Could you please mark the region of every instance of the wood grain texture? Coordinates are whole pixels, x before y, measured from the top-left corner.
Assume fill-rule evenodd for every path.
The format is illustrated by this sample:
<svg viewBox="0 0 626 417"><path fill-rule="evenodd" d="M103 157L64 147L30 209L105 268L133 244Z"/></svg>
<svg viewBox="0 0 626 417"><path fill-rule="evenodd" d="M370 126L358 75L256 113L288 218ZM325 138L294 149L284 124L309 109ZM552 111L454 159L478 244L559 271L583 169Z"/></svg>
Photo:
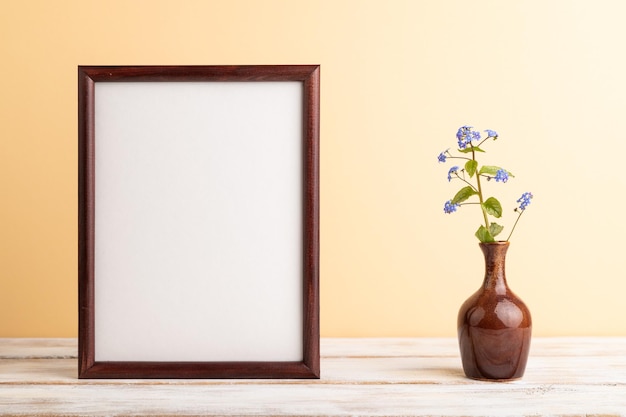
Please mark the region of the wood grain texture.
<svg viewBox="0 0 626 417"><path fill-rule="evenodd" d="M480 382L463 377L456 339L321 339L322 378L318 380L181 380L160 379L140 380L77 380L77 349L75 340L0 339L0 415L63 416L119 416L123 415L184 416L261 416L314 416L587 416L591 415L626 416L626 338L566 338L548 339L534 338L525 379L507 383Z"/></svg>
<svg viewBox="0 0 626 417"><path fill-rule="evenodd" d="M170 81L230 81L234 80L243 81L276 81L295 80L306 81L312 73L319 70L319 65L222 65L210 66L202 65L180 66L156 66L79 66L79 72L84 74L95 82L103 82Z"/></svg>

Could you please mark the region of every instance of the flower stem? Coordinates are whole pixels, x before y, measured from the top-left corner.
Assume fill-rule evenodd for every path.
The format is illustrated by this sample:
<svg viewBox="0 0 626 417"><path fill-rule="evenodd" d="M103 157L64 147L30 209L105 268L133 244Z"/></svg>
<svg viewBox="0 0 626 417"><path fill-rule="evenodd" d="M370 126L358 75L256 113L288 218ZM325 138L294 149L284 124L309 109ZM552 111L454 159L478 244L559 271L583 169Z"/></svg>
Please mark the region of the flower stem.
<svg viewBox="0 0 626 417"><path fill-rule="evenodd" d="M483 195L480 180L480 176L477 172L476 174L476 178L478 195L481 208L482 211L486 229L489 230L490 226L487 213L483 205L484 201L483 199ZM475 154L474 147L470 142L470 144L472 151L472 159L475 160Z"/></svg>
<svg viewBox="0 0 626 417"><path fill-rule="evenodd" d="M457 178L469 185L471 188L478 192L478 191L474 185L468 181L463 177L462 177L457 174Z"/></svg>
<svg viewBox="0 0 626 417"><path fill-rule="evenodd" d="M513 226L509 235L506 240L509 241L513 233L518 222L525 210L520 210L520 212L517 219L516 220Z"/></svg>
<svg viewBox="0 0 626 417"><path fill-rule="evenodd" d="M476 146L479 147L491 137L488 137L484 139Z"/></svg>

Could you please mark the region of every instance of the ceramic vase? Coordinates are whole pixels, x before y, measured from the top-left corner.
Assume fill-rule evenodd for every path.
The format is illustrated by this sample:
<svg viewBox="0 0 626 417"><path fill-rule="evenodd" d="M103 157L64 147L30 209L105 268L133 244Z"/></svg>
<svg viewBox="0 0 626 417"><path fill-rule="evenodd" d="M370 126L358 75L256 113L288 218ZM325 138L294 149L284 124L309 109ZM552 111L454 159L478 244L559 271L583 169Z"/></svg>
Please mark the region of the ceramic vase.
<svg viewBox="0 0 626 417"><path fill-rule="evenodd" d="M525 370L530 347L532 324L530 312L522 300L508 288L505 272L505 260L509 242L479 243L485 259L485 274L482 287L461 305L458 317L458 335L463 368L466 376L473 379L506 381L521 378Z"/></svg>

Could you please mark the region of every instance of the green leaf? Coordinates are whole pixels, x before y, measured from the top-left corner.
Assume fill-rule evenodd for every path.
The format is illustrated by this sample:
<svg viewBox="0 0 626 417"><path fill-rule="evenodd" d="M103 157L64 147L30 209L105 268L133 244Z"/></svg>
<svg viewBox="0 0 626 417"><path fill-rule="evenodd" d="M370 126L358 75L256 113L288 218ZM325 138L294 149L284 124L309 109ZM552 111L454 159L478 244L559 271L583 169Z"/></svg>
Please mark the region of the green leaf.
<svg viewBox="0 0 626 417"><path fill-rule="evenodd" d="M478 166L478 162L475 160L470 160L466 162L465 167L466 172L469 174L470 178L474 175Z"/></svg>
<svg viewBox="0 0 626 417"><path fill-rule="evenodd" d="M458 204L466 200L470 197L477 194L477 193L471 186L467 186L460 189L451 201L451 204Z"/></svg>
<svg viewBox="0 0 626 417"><path fill-rule="evenodd" d="M461 153L471 153L472 151L473 150L477 152L482 152L484 153L485 151L478 147L468 147L464 149L459 149L457 150Z"/></svg>
<svg viewBox="0 0 626 417"><path fill-rule="evenodd" d="M494 242L495 240L491 233L489 231L485 226L481 225L477 231L476 231L475 235L482 243Z"/></svg>
<svg viewBox="0 0 626 417"><path fill-rule="evenodd" d="M515 177L510 171L504 170L503 168L496 166L489 166L485 165L480 168L479 173L480 175L485 174L491 175L495 176L499 170L503 169L507 174L511 177Z"/></svg>
<svg viewBox="0 0 626 417"><path fill-rule="evenodd" d="M489 227L489 231L492 236L493 237L497 236L504 228L504 227L496 223L491 223Z"/></svg>
<svg viewBox="0 0 626 417"><path fill-rule="evenodd" d="M502 214L502 207L500 203L496 198L492 197L491 197L482 203L482 207L486 210L487 213L497 218L500 218Z"/></svg>

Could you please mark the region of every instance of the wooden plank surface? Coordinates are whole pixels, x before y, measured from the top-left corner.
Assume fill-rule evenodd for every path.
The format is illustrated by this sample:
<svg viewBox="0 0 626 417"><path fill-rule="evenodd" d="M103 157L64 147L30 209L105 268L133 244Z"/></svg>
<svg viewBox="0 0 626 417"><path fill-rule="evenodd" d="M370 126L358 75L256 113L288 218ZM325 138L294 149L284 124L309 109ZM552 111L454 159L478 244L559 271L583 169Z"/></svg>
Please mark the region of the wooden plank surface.
<svg viewBox="0 0 626 417"><path fill-rule="evenodd" d="M183 416L209 415L242 416L272 415L277 416L313 415L336 416L540 416L626 416L626 338L534 338L525 379L507 383L494 383L469 380L463 376L456 341L452 339L322 339L322 378L318 380L77 380L76 340L66 339L0 339L0 415L65 416L178 415Z"/></svg>

